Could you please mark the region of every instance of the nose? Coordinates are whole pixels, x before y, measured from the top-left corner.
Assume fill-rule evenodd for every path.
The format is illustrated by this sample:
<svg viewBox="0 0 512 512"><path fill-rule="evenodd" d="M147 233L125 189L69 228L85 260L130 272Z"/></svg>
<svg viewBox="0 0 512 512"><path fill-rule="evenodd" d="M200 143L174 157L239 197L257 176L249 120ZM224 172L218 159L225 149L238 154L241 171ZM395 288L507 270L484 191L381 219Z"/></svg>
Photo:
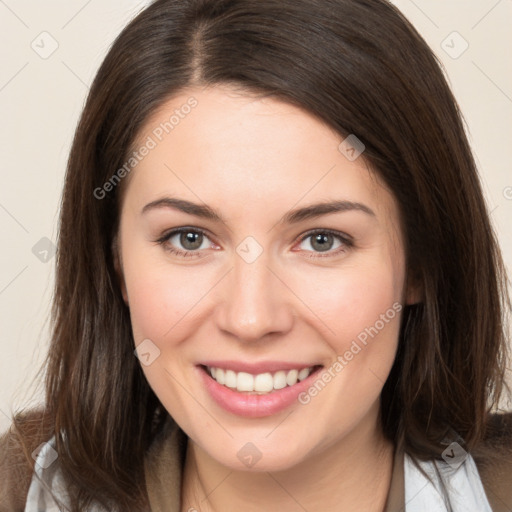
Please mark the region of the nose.
<svg viewBox="0 0 512 512"><path fill-rule="evenodd" d="M224 299L218 307L217 315L217 325L221 330L242 342L255 342L271 335L282 335L291 330L294 320L292 299L293 295L276 271L269 266L269 262L263 253L256 261L249 263L235 253L233 267L223 283L222 295Z"/></svg>

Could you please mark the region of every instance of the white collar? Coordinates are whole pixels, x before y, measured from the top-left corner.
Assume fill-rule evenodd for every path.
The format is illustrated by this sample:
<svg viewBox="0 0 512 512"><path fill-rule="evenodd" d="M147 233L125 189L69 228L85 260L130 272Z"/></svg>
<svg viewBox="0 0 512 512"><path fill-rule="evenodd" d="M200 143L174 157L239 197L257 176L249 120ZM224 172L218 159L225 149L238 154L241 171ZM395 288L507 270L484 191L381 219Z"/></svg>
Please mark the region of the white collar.
<svg viewBox="0 0 512 512"><path fill-rule="evenodd" d="M404 481L406 512L493 512L486 496L474 459L457 443L453 443L443 452L445 461L418 461L420 466L430 478L430 480L418 469L409 455L404 454Z"/></svg>
<svg viewBox="0 0 512 512"><path fill-rule="evenodd" d="M404 470L405 512L492 512L473 458L456 443L452 443L443 453L447 462L439 461L417 461L420 466L430 478L430 480L419 470L409 455L404 454ZM33 475L24 512L60 512L49 492L49 488L66 505L68 495L64 487L55 450L55 436L43 444L34 464L35 473L42 479L43 483ZM87 512L98 512L99 508L91 507Z"/></svg>

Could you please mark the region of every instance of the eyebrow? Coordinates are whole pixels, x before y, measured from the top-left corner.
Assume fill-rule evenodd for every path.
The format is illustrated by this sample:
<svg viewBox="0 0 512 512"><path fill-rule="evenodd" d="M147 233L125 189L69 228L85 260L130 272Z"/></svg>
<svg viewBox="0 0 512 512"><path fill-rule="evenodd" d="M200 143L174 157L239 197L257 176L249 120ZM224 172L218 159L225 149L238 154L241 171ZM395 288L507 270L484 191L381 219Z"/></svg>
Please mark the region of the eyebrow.
<svg viewBox="0 0 512 512"><path fill-rule="evenodd" d="M359 211L371 216L376 217L374 211L370 208L362 203L343 200L338 201L331 201L319 203L290 211L284 215L280 222L291 224L318 217L323 215L342 212L353 211Z"/></svg>
<svg viewBox="0 0 512 512"><path fill-rule="evenodd" d="M343 200L339 201L330 201L318 203L289 211L282 217L279 223L284 224L294 224L305 220L312 219L328 214L352 211L360 211L370 216L377 217L371 208L361 203ZM144 214L151 210L163 208L169 208L176 209L188 214L205 219L226 224L226 222L222 215L207 205L203 205L177 198L166 197L151 202L144 206L141 213Z"/></svg>

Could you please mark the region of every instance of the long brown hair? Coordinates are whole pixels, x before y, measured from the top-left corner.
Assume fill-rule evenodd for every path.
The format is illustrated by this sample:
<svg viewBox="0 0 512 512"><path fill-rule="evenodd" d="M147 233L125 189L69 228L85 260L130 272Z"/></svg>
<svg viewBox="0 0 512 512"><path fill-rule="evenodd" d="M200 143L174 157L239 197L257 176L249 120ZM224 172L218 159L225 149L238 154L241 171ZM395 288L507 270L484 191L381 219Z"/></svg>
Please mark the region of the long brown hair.
<svg viewBox="0 0 512 512"><path fill-rule="evenodd" d="M94 499L110 510L139 510L147 506L143 469L144 454L167 414L145 379L134 351L129 315L116 277L112 247L118 224L121 187L116 187L99 199L95 193L125 163L137 134L150 115L172 96L193 85L231 84L253 94L267 95L307 110L343 136L354 133L365 145L364 157L372 170L381 177L397 199L403 224L408 276L423 288L422 303L405 307L396 360L382 393L382 424L386 436L417 458L440 458L443 438L452 430L462 438L470 451L484 438L487 417L503 391L506 356L506 314L510 305L504 268L457 104L430 48L400 12L385 0L157 0L133 20L117 38L96 76L76 132L68 164L60 218L55 295L52 314L53 336L47 362L45 417L49 420L48 432L55 435L60 464L71 494L72 510L84 510Z"/></svg>

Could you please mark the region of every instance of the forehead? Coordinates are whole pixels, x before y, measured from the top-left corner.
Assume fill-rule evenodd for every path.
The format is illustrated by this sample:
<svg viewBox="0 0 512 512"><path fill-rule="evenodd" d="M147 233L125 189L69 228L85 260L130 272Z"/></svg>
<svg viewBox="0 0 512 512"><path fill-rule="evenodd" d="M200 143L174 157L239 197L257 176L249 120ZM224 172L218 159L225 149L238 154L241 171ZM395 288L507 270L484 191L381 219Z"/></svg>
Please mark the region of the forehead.
<svg viewBox="0 0 512 512"><path fill-rule="evenodd" d="M171 98L148 119L132 147L136 151L146 146L151 147L130 175L126 194L139 203L148 202L166 194L178 195L196 202L201 200L233 215L254 214L255 208L265 206L266 210L257 210L260 214L271 213L270 204L282 212L300 202L304 204L317 200L343 199L372 203L371 208L388 216L397 214L393 197L370 169L362 156L352 161L338 148L344 138L320 120L304 110L270 97L263 98L238 92L228 87L218 87L189 89Z"/></svg>

